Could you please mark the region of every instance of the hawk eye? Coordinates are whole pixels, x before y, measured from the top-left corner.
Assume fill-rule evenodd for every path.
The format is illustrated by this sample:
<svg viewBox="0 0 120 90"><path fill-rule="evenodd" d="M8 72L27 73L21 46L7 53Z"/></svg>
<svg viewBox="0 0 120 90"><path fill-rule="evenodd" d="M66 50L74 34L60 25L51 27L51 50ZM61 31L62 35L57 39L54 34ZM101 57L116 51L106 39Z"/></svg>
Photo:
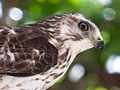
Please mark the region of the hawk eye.
<svg viewBox="0 0 120 90"><path fill-rule="evenodd" d="M79 28L84 31L87 31L88 29L88 25L84 22L80 22L79 24Z"/></svg>

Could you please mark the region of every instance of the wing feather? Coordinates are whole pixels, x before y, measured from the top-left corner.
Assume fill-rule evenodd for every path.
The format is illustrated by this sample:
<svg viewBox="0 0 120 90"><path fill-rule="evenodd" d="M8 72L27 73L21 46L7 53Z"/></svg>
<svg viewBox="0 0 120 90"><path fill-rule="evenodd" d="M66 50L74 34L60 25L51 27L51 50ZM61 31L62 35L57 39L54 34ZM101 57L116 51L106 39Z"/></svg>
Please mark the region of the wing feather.
<svg viewBox="0 0 120 90"><path fill-rule="evenodd" d="M0 27L0 74L4 74L21 77L34 75L37 74L44 72L48 70L52 67L56 65L57 63L58 54L57 50L53 45L49 43L47 37L46 39L45 35L46 37L45 32L44 32L38 28L34 28L30 26L20 26L22 27L14 28L4 27Z"/></svg>

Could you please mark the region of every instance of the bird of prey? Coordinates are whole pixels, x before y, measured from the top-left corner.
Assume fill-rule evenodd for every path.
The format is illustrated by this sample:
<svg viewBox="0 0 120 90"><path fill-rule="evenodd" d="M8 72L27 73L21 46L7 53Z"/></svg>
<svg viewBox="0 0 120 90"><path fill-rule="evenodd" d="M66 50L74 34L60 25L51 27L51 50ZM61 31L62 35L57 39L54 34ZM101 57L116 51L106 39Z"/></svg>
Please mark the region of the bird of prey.
<svg viewBox="0 0 120 90"><path fill-rule="evenodd" d="M82 52L93 47L96 47L103 51L104 46L104 42L102 37L100 34L98 27L91 21L85 17L81 14L77 13L61 13L63 14L55 15L47 19L37 23L16 27L0 27L0 90L45 90L47 89L56 83L65 73L73 61L74 59L77 54Z"/></svg>

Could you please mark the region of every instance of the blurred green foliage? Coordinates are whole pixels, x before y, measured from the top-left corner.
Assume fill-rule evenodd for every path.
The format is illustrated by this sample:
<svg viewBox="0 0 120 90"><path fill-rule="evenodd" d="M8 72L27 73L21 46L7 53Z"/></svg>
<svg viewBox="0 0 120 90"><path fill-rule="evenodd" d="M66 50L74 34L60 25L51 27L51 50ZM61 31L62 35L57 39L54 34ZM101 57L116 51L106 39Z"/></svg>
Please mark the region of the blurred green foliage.
<svg viewBox="0 0 120 90"><path fill-rule="evenodd" d="M104 39L106 45L104 51L100 52L99 50L94 49L88 50L78 55L71 66L77 63L81 63L85 68L85 74L77 83L73 83L69 81L68 77L68 73L56 84L48 90L120 90L120 75L118 74L109 74L106 72L105 65L107 60L110 55L120 55L120 0L104 0L107 1L111 1L111 3L106 5L102 4L96 0L1 0L1 1L3 5L3 17L0 22L1 25L7 25L5 19L7 18L9 9L12 7L16 7L20 8L23 12L23 18L19 21L17 22L17 26L27 24L34 23L40 21L49 17L50 16L61 13L68 12L75 12L83 14L85 16L93 21L99 28ZM113 20L106 20L104 17L105 14L104 11L107 8L112 8L116 12L114 16L112 16L113 18ZM116 89L112 88L114 87L118 88ZM108 15L110 14L108 13L107 13Z"/></svg>
<svg viewBox="0 0 120 90"><path fill-rule="evenodd" d="M95 88L93 87L89 87L85 90L108 90L106 88L100 87Z"/></svg>

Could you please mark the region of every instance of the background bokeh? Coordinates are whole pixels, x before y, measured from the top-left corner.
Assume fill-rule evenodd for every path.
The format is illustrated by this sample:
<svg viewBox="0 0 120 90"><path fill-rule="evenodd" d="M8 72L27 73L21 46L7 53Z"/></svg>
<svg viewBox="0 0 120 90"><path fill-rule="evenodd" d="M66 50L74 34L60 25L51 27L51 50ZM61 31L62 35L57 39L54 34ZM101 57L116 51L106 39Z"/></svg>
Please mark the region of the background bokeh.
<svg viewBox="0 0 120 90"><path fill-rule="evenodd" d="M49 90L120 90L120 0L1 0L0 3L0 26L19 26L23 25L37 22L47 18L50 16L61 13L68 12L75 12L80 13L84 15L88 18L92 20L99 28L104 39L105 43L105 48L102 52L97 49L94 48L86 51L77 55L77 56L67 72L64 77L57 82L54 86L48 89Z"/></svg>

